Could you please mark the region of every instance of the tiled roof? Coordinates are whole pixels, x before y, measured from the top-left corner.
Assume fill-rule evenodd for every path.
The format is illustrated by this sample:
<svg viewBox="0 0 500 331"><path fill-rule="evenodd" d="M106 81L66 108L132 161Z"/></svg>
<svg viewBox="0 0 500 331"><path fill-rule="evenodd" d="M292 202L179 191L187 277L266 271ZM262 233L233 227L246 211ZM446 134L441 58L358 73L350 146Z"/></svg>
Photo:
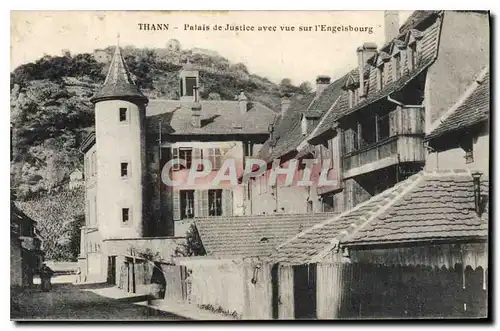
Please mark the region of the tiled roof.
<svg viewBox="0 0 500 331"><path fill-rule="evenodd" d="M116 46L115 52L111 61L108 73L104 83L100 89L90 100L91 102L95 103L99 101L117 98L121 98L134 99L146 103L148 100L136 86L131 78L130 73L125 63L119 46Z"/></svg>
<svg viewBox="0 0 500 331"><path fill-rule="evenodd" d="M463 100L454 111L439 124L436 129L431 132L425 139L429 140L450 132L466 128L481 122L487 121L489 120L490 106L490 85L489 72L486 72L484 77L478 83L474 83L475 87L470 95Z"/></svg>
<svg viewBox="0 0 500 331"><path fill-rule="evenodd" d="M318 213L314 214L282 214L249 216L217 217L200 218L195 220L196 225L205 249L210 256L223 257L235 256L250 257L269 256L273 251L274 247L305 229L335 215L334 213Z"/></svg>
<svg viewBox="0 0 500 331"><path fill-rule="evenodd" d="M147 124L147 133L158 133L160 121L163 134L178 135L224 134L268 134L268 125L273 121L275 114L272 110L257 102L250 103L249 109L243 114L241 113L238 101L220 101L204 100L200 101L201 107L201 116L202 128L197 128L192 125L192 102L184 102L177 100L151 100L146 108Z"/></svg>
<svg viewBox="0 0 500 331"><path fill-rule="evenodd" d="M367 244L374 245L407 242L426 242L443 239L486 238L488 234L487 220L479 218L474 209L473 180L468 170L456 171L421 172L413 176L352 209L312 227L279 246L277 252L271 255L272 260L286 264L298 264L319 261L334 248L343 245Z"/></svg>

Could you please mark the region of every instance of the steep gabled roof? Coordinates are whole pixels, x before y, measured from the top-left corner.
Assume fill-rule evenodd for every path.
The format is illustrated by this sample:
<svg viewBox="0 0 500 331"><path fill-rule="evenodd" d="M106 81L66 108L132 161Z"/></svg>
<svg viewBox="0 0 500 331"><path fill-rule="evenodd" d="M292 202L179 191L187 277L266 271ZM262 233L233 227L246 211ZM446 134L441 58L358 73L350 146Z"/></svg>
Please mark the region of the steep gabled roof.
<svg viewBox="0 0 500 331"><path fill-rule="evenodd" d="M486 239L488 235L488 225L487 218L481 219L474 210L473 180L468 170L421 172L413 176L350 210L316 225L304 231L278 247L276 252L270 256L273 261L288 264L300 264L321 261L334 247L356 245L385 245L393 243L414 242L430 242L442 240Z"/></svg>
<svg viewBox="0 0 500 331"><path fill-rule="evenodd" d="M94 103L105 100L117 99L121 98L135 100L144 103L148 103L148 100L137 87L133 81L123 58L120 47L116 46L114 54L110 64L107 76L99 91L89 100Z"/></svg>
<svg viewBox="0 0 500 331"><path fill-rule="evenodd" d="M472 126L479 123L488 121L490 116L490 87L489 70L486 70L478 79L474 84L471 89L465 92L466 96L455 105L456 108L444 118L441 122L424 140L431 140L451 132L458 131Z"/></svg>
<svg viewBox="0 0 500 331"><path fill-rule="evenodd" d="M221 257L232 257L236 256L247 257L261 257L270 255L276 246L305 229L335 215L334 213L317 213L315 214L283 214L227 217L214 217L200 218L195 220L196 225L205 249L208 256Z"/></svg>

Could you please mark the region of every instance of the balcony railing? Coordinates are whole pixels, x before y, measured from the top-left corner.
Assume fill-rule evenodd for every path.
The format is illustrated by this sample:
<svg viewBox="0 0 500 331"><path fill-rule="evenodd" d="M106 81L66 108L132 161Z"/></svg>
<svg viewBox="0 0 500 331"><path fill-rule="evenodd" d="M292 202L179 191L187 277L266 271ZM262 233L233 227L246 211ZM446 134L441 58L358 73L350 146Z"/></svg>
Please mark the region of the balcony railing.
<svg viewBox="0 0 500 331"><path fill-rule="evenodd" d="M424 161L423 139L423 135L395 135L363 148L343 155L343 166L344 178L354 176L389 166L401 162L413 162Z"/></svg>

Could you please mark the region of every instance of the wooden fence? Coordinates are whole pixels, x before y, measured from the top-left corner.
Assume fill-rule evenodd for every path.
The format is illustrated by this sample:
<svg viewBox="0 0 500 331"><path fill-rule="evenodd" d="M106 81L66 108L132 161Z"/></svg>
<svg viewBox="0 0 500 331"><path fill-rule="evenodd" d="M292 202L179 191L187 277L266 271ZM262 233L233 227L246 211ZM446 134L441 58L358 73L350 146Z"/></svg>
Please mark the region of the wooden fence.
<svg viewBox="0 0 500 331"><path fill-rule="evenodd" d="M481 266L475 269L468 267L464 270L460 264L449 268L442 268L419 266L387 266L355 263L351 264L333 263L317 265L317 279L316 283L317 303L316 318L325 319L344 318L428 318L481 317L486 316L487 306L487 284L485 278L486 274ZM304 300L304 298L296 295L296 300ZM297 288L293 290L297 295Z"/></svg>

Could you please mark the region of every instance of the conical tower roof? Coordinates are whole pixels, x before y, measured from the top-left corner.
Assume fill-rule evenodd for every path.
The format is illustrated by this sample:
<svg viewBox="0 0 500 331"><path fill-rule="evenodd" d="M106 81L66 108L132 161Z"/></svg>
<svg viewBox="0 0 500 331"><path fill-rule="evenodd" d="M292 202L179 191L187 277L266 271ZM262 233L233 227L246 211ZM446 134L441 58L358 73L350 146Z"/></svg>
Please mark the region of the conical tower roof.
<svg viewBox="0 0 500 331"><path fill-rule="evenodd" d="M131 76L123 58L120 47L117 45L112 59L110 65L108 73L104 83L100 89L90 100L90 101L94 103L105 100L118 99L132 99L136 101L147 103L148 99L142 93L134 83L131 78Z"/></svg>

